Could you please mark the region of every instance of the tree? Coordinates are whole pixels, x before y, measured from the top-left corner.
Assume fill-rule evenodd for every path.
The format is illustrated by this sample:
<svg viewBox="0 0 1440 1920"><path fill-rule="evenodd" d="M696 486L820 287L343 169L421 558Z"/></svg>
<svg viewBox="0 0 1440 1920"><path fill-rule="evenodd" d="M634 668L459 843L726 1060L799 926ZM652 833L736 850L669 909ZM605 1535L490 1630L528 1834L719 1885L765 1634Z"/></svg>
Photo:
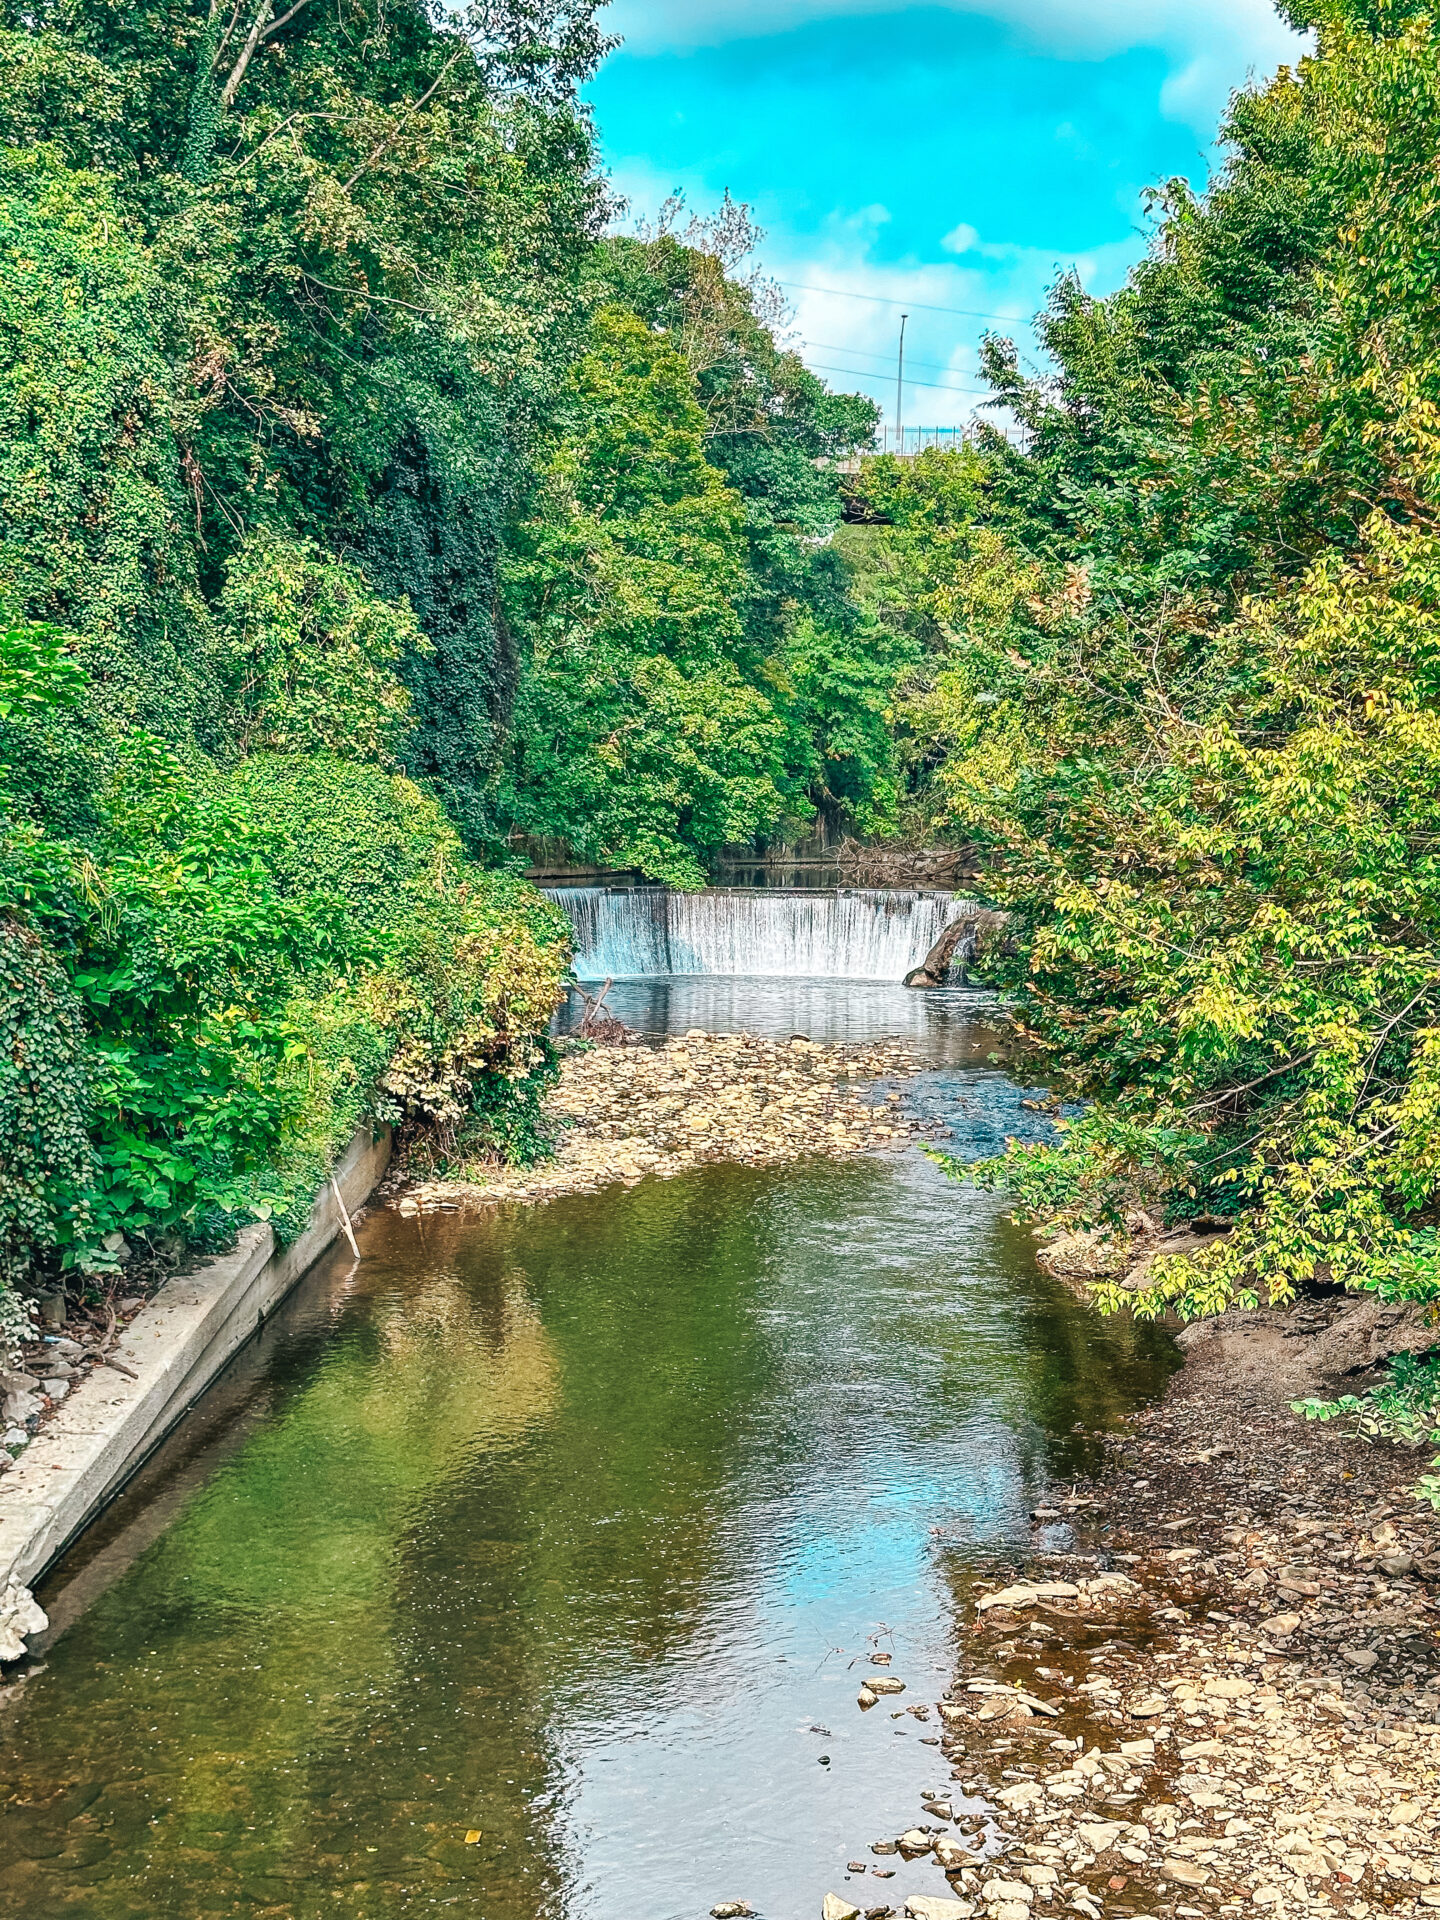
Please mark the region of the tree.
<svg viewBox="0 0 1440 1920"><path fill-rule="evenodd" d="M779 754L783 725L770 692L744 671L739 601L745 581L742 502L706 457L704 418L688 363L665 336L621 309L603 309L594 322L591 348L572 373L569 421L545 475L541 512L524 527L508 569L511 606L532 650L518 714L509 809L527 833L561 839L579 858L642 870L681 885L699 885L704 857L774 827L784 812Z"/></svg>
<svg viewBox="0 0 1440 1920"><path fill-rule="evenodd" d="M1006 968L1031 1036L1090 1107L1050 1146L1017 1150L995 1169L1034 1210L1125 1237L1136 1213L1225 1224L1198 1253L1157 1263L1138 1292L1106 1291L1141 1311L1213 1312L1232 1300L1281 1299L1316 1276L1410 1300L1440 1299L1440 905L1432 875L1439 745L1440 559L1434 153L1440 141L1440 60L1430 18L1386 5L1324 10L1318 56L1236 109L1237 153L1211 196L1169 195L1154 255L1111 302L1085 303L1062 291L1050 337L1062 364L1051 398L1035 396L1031 448L992 448L972 524L1031 587L962 642L975 688L988 659L987 707L957 740L935 777L942 812L988 849L991 889L1010 907L1019 952ZM1247 305L1255 263L1232 258L1236 219L1259 212L1280 238ZM1284 149L1295 162L1289 210L1274 159ZM1035 503L1047 485L1063 504L1047 517Z"/></svg>

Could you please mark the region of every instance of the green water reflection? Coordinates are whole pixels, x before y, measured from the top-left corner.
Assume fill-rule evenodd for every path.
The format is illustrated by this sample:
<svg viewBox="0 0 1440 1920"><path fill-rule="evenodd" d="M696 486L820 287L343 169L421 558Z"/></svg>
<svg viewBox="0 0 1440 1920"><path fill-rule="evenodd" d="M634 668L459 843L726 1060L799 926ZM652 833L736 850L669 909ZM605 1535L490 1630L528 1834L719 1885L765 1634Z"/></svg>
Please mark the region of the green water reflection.
<svg viewBox="0 0 1440 1920"><path fill-rule="evenodd" d="M916 1722L856 1714L854 1662L881 1631L918 1699L946 1675L956 1640L948 1594L957 1554L1027 1534L1026 1513L1066 1454L1071 1423L1115 1418L1163 1380L1170 1349L1154 1336L1089 1317L1034 1271L1027 1237L920 1157L762 1172L729 1167L475 1222L378 1216L366 1226L358 1269L337 1256L315 1274L189 1429L49 1585L58 1632L45 1669L7 1703L0 1729L0 1914L91 1917L484 1915L487 1920L663 1920L744 1895L769 1917L813 1913L850 1852L916 1814L918 1783L945 1776ZM990 1113L1015 1095L993 1076L969 1076L967 1097ZM886 1889L945 1891L918 1866Z"/></svg>

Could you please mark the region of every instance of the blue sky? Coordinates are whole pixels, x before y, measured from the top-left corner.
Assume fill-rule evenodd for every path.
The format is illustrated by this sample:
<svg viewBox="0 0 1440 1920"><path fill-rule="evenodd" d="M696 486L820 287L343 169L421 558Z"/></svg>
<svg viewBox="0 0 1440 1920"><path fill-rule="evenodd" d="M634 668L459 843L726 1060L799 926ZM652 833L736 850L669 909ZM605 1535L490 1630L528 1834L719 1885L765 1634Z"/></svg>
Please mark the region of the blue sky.
<svg viewBox="0 0 1440 1920"><path fill-rule="evenodd" d="M1213 134L1230 90L1297 57L1304 47L1263 0L991 0L920 6L873 0L614 0L603 17L624 38L589 90L612 185L642 217L678 188L697 211L709 212L725 189L752 206L767 235L760 258L794 304L794 343L833 386L875 393L893 416L895 339L902 302L908 309L906 422L963 423L975 403L977 340L988 325L1032 342L1028 322L1058 271L1074 265L1091 291L1111 291L1145 247L1142 188L1173 173L1202 181L1213 157Z"/></svg>

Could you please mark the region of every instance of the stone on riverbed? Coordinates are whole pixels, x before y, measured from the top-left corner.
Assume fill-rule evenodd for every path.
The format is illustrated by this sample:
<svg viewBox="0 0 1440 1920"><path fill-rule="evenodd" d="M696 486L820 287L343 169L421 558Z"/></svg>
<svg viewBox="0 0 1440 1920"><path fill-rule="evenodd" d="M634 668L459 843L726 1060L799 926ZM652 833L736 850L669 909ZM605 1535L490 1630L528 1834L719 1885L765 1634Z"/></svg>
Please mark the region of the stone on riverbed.
<svg viewBox="0 0 1440 1920"><path fill-rule="evenodd" d="M998 1719L1023 1719L1031 1717L1030 1710L1016 1695L1002 1695L987 1699L978 1709L977 1718L981 1721L990 1721Z"/></svg>
<svg viewBox="0 0 1440 1920"><path fill-rule="evenodd" d="M1209 1876L1204 1868L1193 1863L1169 1856L1162 1861L1159 1871L1166 1877L1180 1884L1199 1887L1207 1884Z"/></svg>
<svg viewBox="0 0 1440 1920"><path fill-rule="evenodd" d="M981 1895L988 1906L1017 1904L1026 1909L1034 1897L1034 1889L1024 1882L998 1878L985 1881L980 1888Z"/></svg>
<svg viewBox="0 0 1440 1920"><path fill-rule="evenodd" d="M1097 1854L1104 1852L1115 1844L1124 1830L1123 1822L1092 1823L1080 1823L1078 1830L1088 1846Z"/></svg>
<svg viewBox="0 0 1440 1920"><path fill-rule="evenodd" d="M794 1046L747 1035L694 1035L662 1045L603 1046L563 1056L560 1083L546 1099L546 1113L564 1128L555 1160L524 1170L477 1166L472 1180L425 1182L395 1203L408 1217L453 1205L487 1205L506 1200L546 1201L561 1194L593 1191L612 1181L630 1184L647 1175L666 1179L708 1161L731 1160L764 1167L810 1156L840 1157L875 1149L892 1150L937 1132L938 1124L871 1097L858 1082L916 1071L917 1057L908 1043L892 1040L857 1046Z"/></svg>
<svg viewBox="0 0 1440 1920"><path fill-rule="evenodd" d="M982 1612L997 1606L1016 1608L1026 1607L1046 1599L1077 1599L1081 1590L1073 1583L1062 1581L1042 1581L1017 1583L981 1598L978 1603L978 1611Z"/></svg>
<svg viewBox="0 0 1440 1920"><path fill-rule="evenodd" d="M973 1903L949 1897L920 1895L908 1897L904 1911L915 1920L969 1920L976 1910Z"/></svg>
<svg viewBox="0 0 1440 1920"><path fill-rule="evenodd" d="M1133 1702L1127 1706L1126 1711L1131 1718L1140 1719L1154 1718L1166 1712L1170 1704L1169 1700L1163 1695L1155 1694Z"/></svg>
<svg viewBox="0 0 1440 1920"><path fill-rule="evenodd" d="M711 1920L752 1920L755 1910L749 1903L743 1900L721 1902L710 1909Z"/></svg>
<svg viewBox="0 0 1440 1920"><path fill-rule="evenodd" d="M905 1691L905 1683L889 1674L877 1674L867 1679L865 1686L875 1695L897 1694Z"/></svg>
<svg viewBox="0 0 1440 1920"><path fill-rule="evenodd" d="M822 1905L822 1920L860 1920L860 1909L847 1901L842 1897L832 1892L825 1895Z"/></svg>

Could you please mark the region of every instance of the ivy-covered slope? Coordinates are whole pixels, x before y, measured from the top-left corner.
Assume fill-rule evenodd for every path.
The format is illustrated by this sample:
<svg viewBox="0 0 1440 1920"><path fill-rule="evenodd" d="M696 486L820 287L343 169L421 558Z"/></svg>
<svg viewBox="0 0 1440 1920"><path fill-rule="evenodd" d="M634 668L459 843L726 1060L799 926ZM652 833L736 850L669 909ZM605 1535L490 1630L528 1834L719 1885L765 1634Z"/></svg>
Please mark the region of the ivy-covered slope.
<svg viewBox="0 0 1440 1920"><path fill-rule="evenodd" d="M587 9L497 6L463 18L420 6L196 8L171 0L141 10L78 2L0 11L0 597L8 612L0 658L0 1302L51 1274L103 1272L125 1241L164 1256L221 1241L248 1217L294 1232L328 1163L362 1118L397 1121L433 1145L536 1152L535 1103L549 1068L544 1032L567 961L565 922L529 887L473 859L495 836L490 798L516 677L497 597L501 537L529 483L529 449L584 323L578 280L602 204L573 90L600 48Z"/></svg>

